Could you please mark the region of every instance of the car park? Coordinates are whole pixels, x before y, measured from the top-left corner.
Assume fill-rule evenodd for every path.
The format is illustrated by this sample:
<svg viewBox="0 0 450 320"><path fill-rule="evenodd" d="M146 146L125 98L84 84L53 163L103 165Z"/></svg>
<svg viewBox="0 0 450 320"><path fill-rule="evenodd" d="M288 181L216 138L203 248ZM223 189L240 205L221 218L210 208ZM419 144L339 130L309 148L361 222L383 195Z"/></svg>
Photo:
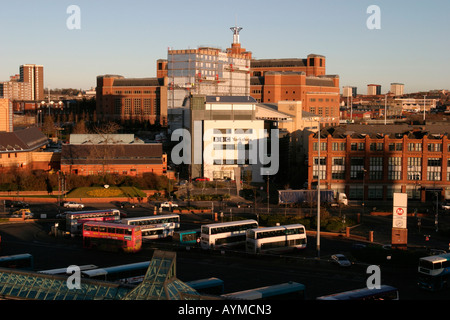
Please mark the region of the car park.
<svg viewBox="0 0 450 320"><path fill-rule="evenodd" d="M84 208L84 204L73 202L65 202L63 205L64 208L76 209L80 209Z"/></svg>
<svg viewBox="0 0 450 320"><path fill-rule="evenodd" d="M331 256L332 261L340 266L344 267L348 267L352 265L351 264L350 260L346 259L348 258L344 256L346 255L340 254L335 254Z"/></svg>

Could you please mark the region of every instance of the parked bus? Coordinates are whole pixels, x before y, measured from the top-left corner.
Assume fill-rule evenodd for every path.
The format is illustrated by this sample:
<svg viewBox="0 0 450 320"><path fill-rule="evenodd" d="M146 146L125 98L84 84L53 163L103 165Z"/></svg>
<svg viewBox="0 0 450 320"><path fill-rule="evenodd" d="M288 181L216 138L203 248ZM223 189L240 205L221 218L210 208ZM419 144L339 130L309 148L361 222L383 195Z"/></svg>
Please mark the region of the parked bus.
<svg viewBox="0 0 450 320"><path fill-rule="evenodd" d="M399 293L397 288L391 286L385 285L381 285L380 289L373 289L365 288L348 291L319 297L317 297L317 300L399 300Z"/></svg>
<svg viewBox="0 0 450 320"><path fill-rule="evenodd" d="M204 294L218 295L222 295L224 292L224 281L218 278L212 277L210 278L196 280L185 282L186 284L198 292Z"/></svg>
<svg viewBox="0 0 450 320"><path fill-rule="evenodd" d="M220 295L223 297L228 299L251 300L263 300L267 299L276 300L305 300L305 286L302 284L294 282L290 282L269 286L226 294Z"/></svg>
<svg viewBox="0 0 450 320"><path fill-rule="evenodd" d="M140 226L132 226L116 223L94 222L85 222L83 225L83 248L98 248L104 250L113 250L113 251L121 249L125 252L136 252L140 250L142 246L142 235Z"/></svg>
<svg viewBox="0 0 450 320"><path fill-rule="evenodd" d="M246 235L246 250L250 253L260 253L292 250L297 249L302 249L306 248L307 240L305 227L300 224L291 224L293 225L278 226L252 229L247 230Z"/></svg>
<svg viewBox="0 0 450 320"><path fill-rule="evenodd" d="M419 258L418 277L418 286L423 289L431 291L436 291L450 286L450 253L445 254L437 255Z"/></svg>
<svg viewBox="0 0 450 320"><path fill-rule="evenodd" d="M137 284L142 282L150 264L150 261L144 261L146 262L141 262L122 265L114 266L104 268L100 268L84 271L82 272L82 276L86 278L113 282L117 282L129 284Z"/></svg>
<svg viewBox="0 0 450 320"><path fill-rule="evenodd" d="M68 231L72 234L80 234L82 230L82 224L87 221L98 221L105 222L120 221L120 211L116 209L107 209L105 210L82 211L78 212L66 212L66 231Z"/></svg>
<svg viewBox="0 0 450 320"><path fill-rule="evenodd" d="M141 226L143 239L146 240L166 238L172 236L175 230L180 228L180 216L176 214L170 214L168 215L159 215L142 217L121 219L121 223L128 225L136 226Z"/></svg>
<svg viewBox="0 0 450 320"><path fill-rule="evenodd" d="M1 256L0 259L0 268L22 269L23 270L33 270L34 268L34 259L32 255L27 253L25 254L21 254L5 256Z"/></svg>
<svg viewBox="0 0 450 320"><path fill-rule="evenodd" d="M173 241L183 245L195 245L199 243L200 239L201 233L200 229L196 229L192 230L175 231L172 237Z"/></svg>
<svg viewBox="0 0 450 320"><path fill-rule="evenodd" d="M253 229L258 227L257 221L253 220L242 220L238 221L219 223L209 224L201 226L201 247L204 249L216 249L224 247L235 246L246 243L246 231L249 229Z"/></svg>
<svg viewBox="0 0 450 320"><path fill-rule="evenodd" d="M67 270L69 268L56 268L58 269L42 270L37 272L39 273L53 275L64 275L71 274L71 272L68 273ZM85 265L79 266L80 270L80 271L84 271L98 268L98 266L94 265L90 264L92 265Z"/></svg>

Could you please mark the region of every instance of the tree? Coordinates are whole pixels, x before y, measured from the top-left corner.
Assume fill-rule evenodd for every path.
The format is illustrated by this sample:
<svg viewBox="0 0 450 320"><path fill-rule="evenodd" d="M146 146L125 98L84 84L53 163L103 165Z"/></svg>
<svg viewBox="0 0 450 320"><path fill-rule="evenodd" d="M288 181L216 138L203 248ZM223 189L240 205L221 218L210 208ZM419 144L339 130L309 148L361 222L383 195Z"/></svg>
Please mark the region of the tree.
<svg viewBox="0 0 450 320"><path fill-rule="evenodd" d="M47 115L44 119L43 127L42 128L42 132L48 136L50 139L50 137L55 135L56 129L55 123L54 119L52 115Z"/></svg>
<svg viewBox="0 0 450 320"><path fill-rule="evenodd" d="M88 133L88 131L86 127L85 121L82 118L81 120L77 122L73 129L72 133L75 134L84 134Z"/></svg>

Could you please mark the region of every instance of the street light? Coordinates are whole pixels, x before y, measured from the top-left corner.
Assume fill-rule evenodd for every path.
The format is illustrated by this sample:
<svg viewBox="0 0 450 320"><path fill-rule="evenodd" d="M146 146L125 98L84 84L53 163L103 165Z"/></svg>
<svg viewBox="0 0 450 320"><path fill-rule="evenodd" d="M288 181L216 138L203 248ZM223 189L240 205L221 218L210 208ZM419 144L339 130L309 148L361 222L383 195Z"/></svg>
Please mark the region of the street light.
<svg viewBox="0 0 450 320"><path fill-rule="evenodd" d="M363 192L362 196L363 202L362 201L363 213L363 217L365 213L365 178L367 170L363 168L362 173L363 171L363 188L362 192Z"/></svg>
<svg viewBox="0 0 450 320"><path fill-rule="evenodd" d="M317 243L316 242L317 250L317 257L320 258L320 200L321 202L320 195L320 174L321 172L320 167L321 169L320 162L320 158L321 152L320 154L321 146L320 138L321 134L320 125L320 121L319 119L318 126L318 166L317 193L317 235L316 239Z"/></svg>

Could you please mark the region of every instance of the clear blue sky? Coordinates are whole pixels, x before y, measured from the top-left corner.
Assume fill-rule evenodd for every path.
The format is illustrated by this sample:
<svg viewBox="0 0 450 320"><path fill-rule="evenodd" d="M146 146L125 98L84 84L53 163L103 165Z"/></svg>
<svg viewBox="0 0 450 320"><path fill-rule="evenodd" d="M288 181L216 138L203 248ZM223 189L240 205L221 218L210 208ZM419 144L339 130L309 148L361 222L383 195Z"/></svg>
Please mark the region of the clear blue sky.
<svg viewBox="0 0 450 320"><path fill-rule="evenodd" d="M450 0L413 1L399 0L319 0L315 1L289 0L190 0L153 1L135 0L122 1L112 0L24 0L20 1L3 1L0 13L0 25L2 32L0 43L0 81L9 80L9 76L18 73L20 64L32 63L44 65L46 88L75 88L88 89L96 86L96 76L103 74L120 74L126 77L156 77L156 59L167 58L167 48L184 49L207 45L225 49L231 45L232 33L229 28L237 24L243 28L240 35L240 40L243 47L252 52L255 58L304 58L311 53L325 55L327 59L327 73L340 75L340 87L348 85L357 86L359 93L366 93L366 85L370 83L382 84L382 93L388 90L391 82L404 82L406 92L436 89L450 89L449 37L450 25ZM70 15L66 13L68 5L78 5L81 10L81 30L69 30L65 24ZM365 24L370 15L366 11L370 5L378 5L381 10L381 30L369 30Z"/></svg>

